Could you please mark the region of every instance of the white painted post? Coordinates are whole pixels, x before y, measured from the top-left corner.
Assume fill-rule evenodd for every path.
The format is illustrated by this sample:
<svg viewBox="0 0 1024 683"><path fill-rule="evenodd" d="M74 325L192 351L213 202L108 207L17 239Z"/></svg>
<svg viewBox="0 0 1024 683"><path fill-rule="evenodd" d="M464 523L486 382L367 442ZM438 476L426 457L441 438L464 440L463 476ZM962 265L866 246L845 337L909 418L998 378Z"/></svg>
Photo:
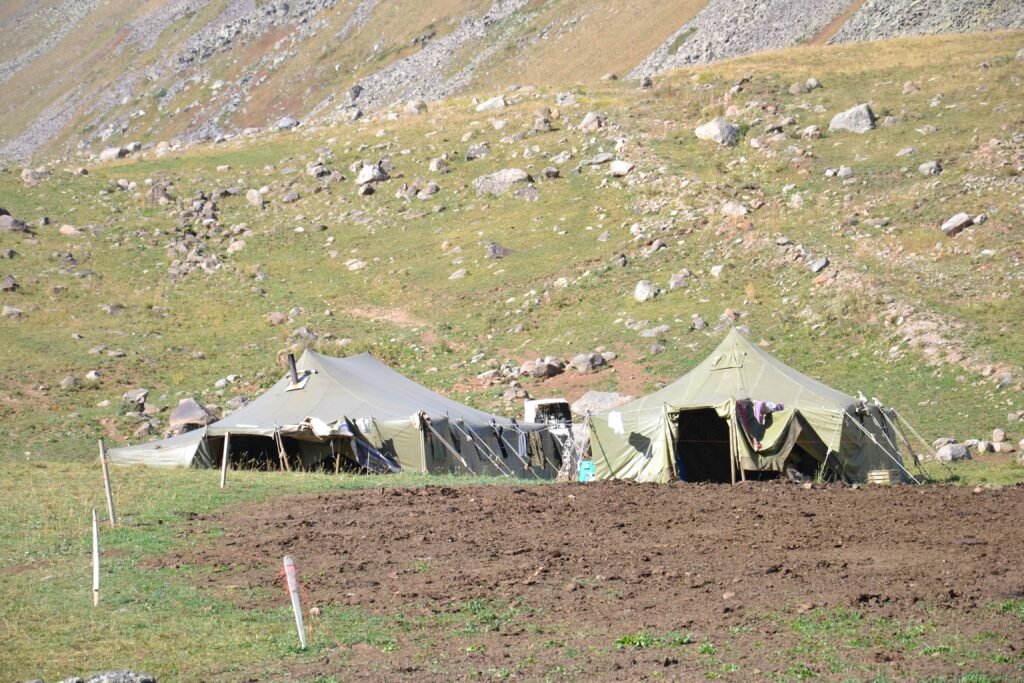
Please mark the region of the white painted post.
<svg viewBox="0 0 1024 683"><path fill-rule="evenodd" d="M230 433L225 433L221 467L220 482L220 488L224 489L226 485L226 480L228 464Z"/></svg>
<svg viewBox="0 0 1024 683"><path fill-rule="evenodd" d="M98 528L98 520L96 510L92 509L92 539L93 545L92 558L93 580L93 599L94 607L99 605L99 551Z"/></svg>
<svg viewBox="0 0 1024 683"><path fill-rule="evenodd" d="M100 458L104 481L107 507L110 525L112 529L116 527L116 518L113 499L107 458L107 454L104 442L100 437L99 442Z"/></svg>
<svg viewBox="0 0 1024 683"><path fill-rule="evenodd" d="M307 646L302 614L295 563L291 556L284 556L283 560L284 568L299 637L301 649L305 650Z"/></svg>

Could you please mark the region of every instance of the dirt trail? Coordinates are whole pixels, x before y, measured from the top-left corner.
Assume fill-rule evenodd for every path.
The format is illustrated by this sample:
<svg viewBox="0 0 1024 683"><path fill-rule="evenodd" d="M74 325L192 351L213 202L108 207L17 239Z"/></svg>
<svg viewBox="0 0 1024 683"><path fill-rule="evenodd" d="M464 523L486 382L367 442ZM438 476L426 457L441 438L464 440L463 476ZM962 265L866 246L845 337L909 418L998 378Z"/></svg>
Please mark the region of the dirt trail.
<svg viewBox="0 0 1024 683"><path fill-rule="evenodd" d="M357 643L331 650L318 664L288 673L300 676L444 680L494 676L495 671L531 680L557 674L580 680L638 680L654 674L680 681L713 675L742 681L771 671L791 675L798 664L824 680L881 676L901 680L929 675L963 673L959 646L977 642L972 667L1011 678L1018 675L1020 638L1021 616L995 607L1024 595L1024 487L979 491L958 487L805 488L787 483L641 485L603 481L595 484L389 489L287 497L234 509L193 523L225 531L213 544L161 559L162 565L215 565L218 571L197 573L201 586L247 607L281 606L279 561L286 552L296 557L308 598L325 612L356 606L391 623L403 624L389 648ZM642 632L655 638L643 647L617 646L615 641ZM471 618L494 608L483 628ZM837 620L857 630L853 636L832 623Z"/></svg>

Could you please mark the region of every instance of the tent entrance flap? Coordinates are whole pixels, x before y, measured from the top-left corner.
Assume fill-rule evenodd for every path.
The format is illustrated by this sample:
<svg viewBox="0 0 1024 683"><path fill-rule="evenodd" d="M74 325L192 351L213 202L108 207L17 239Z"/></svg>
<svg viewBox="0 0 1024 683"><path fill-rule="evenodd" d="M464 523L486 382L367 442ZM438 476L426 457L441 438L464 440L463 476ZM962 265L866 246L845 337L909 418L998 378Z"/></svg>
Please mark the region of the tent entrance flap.
<svg viewBox="0 0 1024 683"><path fill-rule="evenodd" d="M676 470L679 478L686 481L728 483L732 478L732 458L730 446L731 430L727 419L720 417L714 407L676 412L669 415L674 424L674 445Z"/></svg>

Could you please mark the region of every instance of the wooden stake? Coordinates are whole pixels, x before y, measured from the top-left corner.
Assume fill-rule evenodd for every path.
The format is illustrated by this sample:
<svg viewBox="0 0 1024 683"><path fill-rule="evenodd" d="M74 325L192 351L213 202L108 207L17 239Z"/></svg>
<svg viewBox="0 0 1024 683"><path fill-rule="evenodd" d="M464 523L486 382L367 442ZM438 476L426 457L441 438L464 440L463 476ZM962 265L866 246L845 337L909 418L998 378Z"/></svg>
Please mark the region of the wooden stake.
<svg viewBox="0 0 1024 683"><path fill-rule="evenodd" d="M226 480L229 456L229 451L230 433L225 433L221 467L220 481L219 488L224 489L226 485Z"/></svg>
<svg viewBox="0 0 1024 683"><path fill-rule="evenodd" d="M340 463L341 453L339 449L338 451L334 438L329 441L332 453L334 456L334 472L337 476L340 470Z"/></svg>
<svg viewBox="0 0 1024 683"><path fill-rule="evenodd" d="M286 577L300 642L300 647L304 650L307 646L302 614L295 563L292 557L286 555L283 559L284 569Z"/></svg>
<svg viewBox="0 0 1024 683"><path fill-rule="evenodd" d="M92 536L93 550L92 558L93 580L93 601L94 607L99 605L99 551L98 520L96 510L92 509Z"/></svg>
<svg viewBox="0 0 1024 683"><path fill-rule="evenodd" d="M107 458L107 454L104 442L100 437L99 442L100 458L104 481L109 522L112 529L116 528L116 518L113 499Z"/></svg>

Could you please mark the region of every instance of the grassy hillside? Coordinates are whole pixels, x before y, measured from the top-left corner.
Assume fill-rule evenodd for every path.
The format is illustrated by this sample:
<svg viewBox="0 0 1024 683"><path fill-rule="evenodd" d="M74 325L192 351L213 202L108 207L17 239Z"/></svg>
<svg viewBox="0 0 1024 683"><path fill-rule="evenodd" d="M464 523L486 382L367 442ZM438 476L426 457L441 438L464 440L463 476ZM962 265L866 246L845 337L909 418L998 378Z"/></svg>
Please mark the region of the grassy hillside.
<svg viewBox="0 0 1024 683"><path fill-rule="evenodd" d="M33 238L0 232L0 247L17 251L13 261L0 260L0 274L15 274L22 290L0 294L0 303L23 310L22 318L0 318L0 418L4 426L3 454L11 460L91 459L97 435L123 443L138 425L120 411L120 394L139 385L150 389L150 402L167 410L185 395L221 405L234 395L254 396L281 376L275 354L294 345L289 333L304 325L319 335L315 347L336 356L369 349L401 372L462 401L506 413L519 412L500 398L504 385L481 385L474 376L497 364L605 348L619 353L610 370L525 383L531 394L576 397L588 388L643 393L685 372L720 340L714 329L728 309L782 360L847 392L878 396L918 425L926 436L982 437L998 426L1020 439L1006 413L1020 407L1021 342L1013 323L1020 316L1021 102L1016 95L1024 66L1013 58L1024 38L1020 33L792 50L677 73L644 90L619 82L514 91L508 109L478 114L468 97L431 105L428 112L183 149L158 158L153 150L78 173L61 162L34 188L23 183L15 168L0 175L0 205L31 224L50 218ZM473 179L506 167L522 167L534 176L537 201L476 195ZM191 231L223 265L210 275L198 269L176 280L168 275L172 245ZM865 134L827 132L831 116L862 101L891 121ZM357 196L351 163L390 156L395 171L370 197ZM739 126L742 138L735 149L696 139L693 128L722 113ZM193 197L233 188L241 193L216 198L216 219L207 226L191 213ZM637 164L626 178L610 177L607 165L575 167L603 151ZM959 211L988 218L953 238L943 236L938 225ZM418 179L436 181L441 190L429 200L398 198L395 192ZM632 289L643 278L666 290L654 302L636 303ZM531 133L539 107L557 109L552 132ZM313 179L305 168L319 159L346 180ZM577 128L587 111L602 112L609 125L592 132ZM824 86L804 95L789 95L789 85L813 76ZM156 183L169 185L173 201L163 206L145 195ZM564 150L573 154L553 180L541 173ZM247 204L245 190L266 187L266 209ZM272 327L265 315L303 308L291 322ZM514 251L503 260L484 259L491 240ZM487 142L489 156L466 162L467 146ZM669 277L686 268L689 286L668 291ZM932 159L941 161L941 175L922 175L917 166ZM448 153L449 173L430 172L429 161ZM723 215L728 200L743 204L746 216ZM577 103L556 105L556 91L574 92ZM232 373L242 381L217 390L213 383ZM706 331L690 331L693 314L710 323ZM816 275L809 263L823 256L832 263ZM67 374L81 379L78 389L59 388ZM819 125L822 138L803 139L801 130ZM843 166L853 169L849 179L824 175ZM64 223L78 227L81 237L59 234ZM640 329L670 328L649 339ZM911 79L919 90L901 94ZM227 253L237 238L245 248Z"/></svg>

